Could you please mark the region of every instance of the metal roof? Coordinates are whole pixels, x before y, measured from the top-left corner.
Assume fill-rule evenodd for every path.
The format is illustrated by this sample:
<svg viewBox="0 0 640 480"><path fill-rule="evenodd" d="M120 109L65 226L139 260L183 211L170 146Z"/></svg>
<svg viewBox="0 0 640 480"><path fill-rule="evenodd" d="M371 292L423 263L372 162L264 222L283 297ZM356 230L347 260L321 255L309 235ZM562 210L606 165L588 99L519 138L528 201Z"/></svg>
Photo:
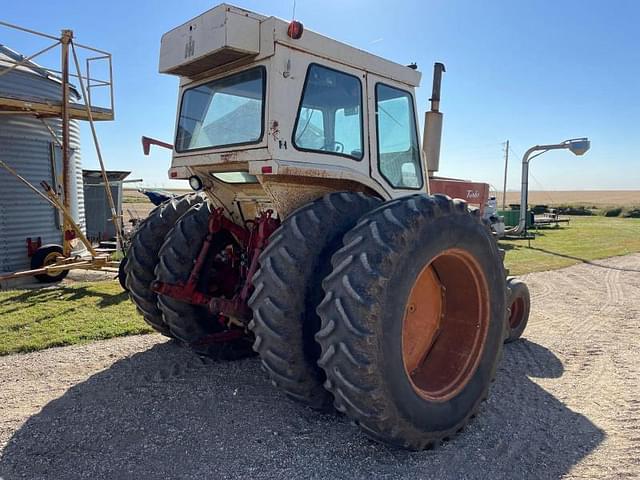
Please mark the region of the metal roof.
<svg viewBox="0 0 640 480"><path fill-rule="evenodd" d="M62 85L62 79L45 68L32 61L27 61L16 67L13 71L17 71L29 73L50 81L58 85ZM18 52L3 44L0 44L0 72L13 66L17 63L23 61L26 57ZM72 93L76 98L80 98L80 94L74 85L70 85L70 89Z"/></svg>
<svg viewBox="0 0 640 480"><path fill-rule="evenodd" d="M121 171L110 170L106 171L108 181L122 181L132 172L128 171ZM83 169L82 173L85 180L87 179L96 180L102 181L102 174L100 170L91 170Z"/></svg>

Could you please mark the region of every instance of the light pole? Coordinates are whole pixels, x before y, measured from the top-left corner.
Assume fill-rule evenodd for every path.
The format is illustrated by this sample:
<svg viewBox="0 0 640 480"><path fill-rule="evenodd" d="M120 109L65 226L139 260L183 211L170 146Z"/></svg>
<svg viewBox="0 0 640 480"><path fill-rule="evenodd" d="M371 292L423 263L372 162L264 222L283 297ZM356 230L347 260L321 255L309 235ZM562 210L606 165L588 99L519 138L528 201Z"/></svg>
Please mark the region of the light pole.
<svg viewBox="0 0 640 480"><path fill-rule="evenodd" d="M530 160L545 153L550 150L563 149L568 149L577 156L581 156L590 149L590 142L587 137L583 138L570 139L557 144L547 145L537 145L530 148L525 152L522 161L522 169L521 192L519 221L517 226L507 229L505 233L509 235L519 235L526 230L526 222L528 198L528 173ZM535 152L539 152L534 155L531 155Z"/></svg>

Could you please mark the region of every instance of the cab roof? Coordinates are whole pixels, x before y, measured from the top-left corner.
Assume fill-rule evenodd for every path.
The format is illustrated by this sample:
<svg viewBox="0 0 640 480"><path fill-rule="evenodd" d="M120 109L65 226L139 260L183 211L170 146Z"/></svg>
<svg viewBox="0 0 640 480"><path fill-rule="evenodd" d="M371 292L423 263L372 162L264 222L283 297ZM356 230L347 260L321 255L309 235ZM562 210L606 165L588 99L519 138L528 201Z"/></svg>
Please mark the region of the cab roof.
<svg viewBox="0 0 640 480"><path fill-rule="evenodd" d="M227 4L221 4L192 19L164 34L162 38L159 69L161 73L167 73L189 78L202 77L209 73L213 73L225 67L262 60L274 54L276 43L358 69L401 82L413 87L419 86L421 76L420 72L404 65L391 61L320 34L306 29L299 39L290 38L286 32L290 22L271 16L269 17Z"/></svg>

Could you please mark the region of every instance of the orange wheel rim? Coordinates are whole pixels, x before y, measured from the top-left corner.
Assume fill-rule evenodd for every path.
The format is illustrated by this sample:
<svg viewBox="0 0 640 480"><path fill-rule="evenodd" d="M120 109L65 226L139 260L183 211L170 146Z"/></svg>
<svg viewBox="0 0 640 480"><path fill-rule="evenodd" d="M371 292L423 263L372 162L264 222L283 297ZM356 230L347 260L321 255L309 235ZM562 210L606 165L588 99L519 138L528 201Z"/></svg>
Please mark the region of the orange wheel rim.
<svg viewBox="0 0 640 480"><path fill-rule="evenodd" d="M455 396L465 387L476 370L483 350L489 323L489 293L487 281L477 260L462 249L448 249L436 256L417 276L406 303L402 333L402 351L405 370L414 390L423 398L434 401L445 401Z"/></svg>
<svg viewBox="0 0 640 480"><path fill-rule="evenodd" d="M523 298L519 297L515 299L510 308L509 325L511 329L515 328L519 326L523 319L524 314L525 306Z"/></svg>

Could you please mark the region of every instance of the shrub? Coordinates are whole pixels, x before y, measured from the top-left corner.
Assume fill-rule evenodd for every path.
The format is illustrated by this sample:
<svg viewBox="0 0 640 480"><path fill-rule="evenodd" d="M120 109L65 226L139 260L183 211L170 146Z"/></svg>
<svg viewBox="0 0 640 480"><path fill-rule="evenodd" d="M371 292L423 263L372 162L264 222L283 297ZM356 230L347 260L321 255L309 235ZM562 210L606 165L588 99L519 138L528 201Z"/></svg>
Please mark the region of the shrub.
<svg viewBox="0 0 640 480"><path fill-rule="evenodd" d="M633 208L628 209L621 215L625 218L640 218L640 207L635 207Z"/></svg>
<svg viewBox="0 0 640 480"><path fill-rule="evenodd" d="M570 215L585 216L589 216L593 215L593 211L583 206L563 205L559 205L561 206L556 207L556 212L559 214Z"/></svg>
<svg viewBox="0 0 640 480"><path fill-rule="evenodd" d="M602 210L605 217L618 217L620 216L622 212L622 208L620 207L613 207L615 208L610 208Z"/></svg>

